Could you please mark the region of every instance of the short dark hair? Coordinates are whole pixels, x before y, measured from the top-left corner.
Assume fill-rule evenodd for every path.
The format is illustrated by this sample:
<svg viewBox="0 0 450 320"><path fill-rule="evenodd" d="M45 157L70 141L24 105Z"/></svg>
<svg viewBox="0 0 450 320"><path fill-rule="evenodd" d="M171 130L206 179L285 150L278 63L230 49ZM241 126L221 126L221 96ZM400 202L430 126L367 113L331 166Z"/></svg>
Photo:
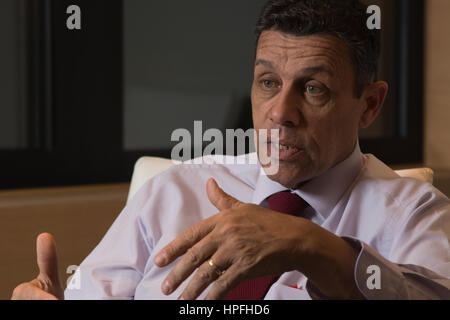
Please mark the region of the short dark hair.
<svg viewBox="0 0 450 320"><path fill-rule="evenodd" d="M358 0L269 0L263 8L255 28L256 42L258 42L263 31L274 30L298 36L303 36L317 34L333 35L345 41L349 47L354 65L356 74L355 95L360 97L365 87L373 81L378 71L378 62L380 55L380 31L376 29L370 30L367 26L367 7Z"/></svg>

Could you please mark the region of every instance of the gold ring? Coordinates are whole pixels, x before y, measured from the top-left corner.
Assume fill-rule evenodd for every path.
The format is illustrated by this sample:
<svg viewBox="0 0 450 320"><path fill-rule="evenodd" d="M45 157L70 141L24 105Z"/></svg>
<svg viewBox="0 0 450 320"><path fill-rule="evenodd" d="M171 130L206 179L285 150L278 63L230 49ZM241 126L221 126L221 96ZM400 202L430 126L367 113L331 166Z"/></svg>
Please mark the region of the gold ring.
<svg viewBox="0 0 450 320"><path fill-rule="evenodd" d="M218 268L214 263L211 257L208 262L209 266L211 266L214 270L217 275L220 276L223 274L223 271Z"/></svg>

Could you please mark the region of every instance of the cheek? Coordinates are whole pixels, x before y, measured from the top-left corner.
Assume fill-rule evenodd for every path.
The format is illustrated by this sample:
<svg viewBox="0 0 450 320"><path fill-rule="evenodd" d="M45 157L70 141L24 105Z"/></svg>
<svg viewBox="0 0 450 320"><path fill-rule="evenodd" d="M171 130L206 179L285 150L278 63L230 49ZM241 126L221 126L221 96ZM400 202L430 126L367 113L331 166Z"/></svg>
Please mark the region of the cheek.
<svg viewBox="0 0 450 320"><path fill-rule="evenodd" d="M252 90L251 95L252 113L254 125L255 129L257 129L259 121L258 117L260 113L258 110L260 109L260 106L258 102L253 89Z"/></svg>
<svg viewBox="0 0 450 320"><path fill-rule="evenodd" d="M312 156L316 157L315 161L318 161L320 166L325 166L334 165L338 161L343 160L343 156L346 156L354 146L354 143L357 136L357 119L350 110L338 110L334 107L331 112L319 118L312 124L313 130L311 134L311 141L314 147Z"/></svg>
<svg viewBox="0 0 450 320"><path fill-rule="evenodd" d="M335 150L339 148L338 137L341 133L342 129L339 119L336 117L335 110L332 106L327 106L320 110L316 110L308 115L305 114L308 120L308 124L306 128L306 134L308 146L308 153L313 162L320 164L324 164L329 162L328 160L335 152Z"/></svg>
<svg viewBox="0 0 450 320"><path fill-rule="evenodd" d="M266 106L265 104L266 102L259 99L252 94L251 100L252 106L252 113L254 128L256 129L265 127L264 124L266 120Z"/></svg>

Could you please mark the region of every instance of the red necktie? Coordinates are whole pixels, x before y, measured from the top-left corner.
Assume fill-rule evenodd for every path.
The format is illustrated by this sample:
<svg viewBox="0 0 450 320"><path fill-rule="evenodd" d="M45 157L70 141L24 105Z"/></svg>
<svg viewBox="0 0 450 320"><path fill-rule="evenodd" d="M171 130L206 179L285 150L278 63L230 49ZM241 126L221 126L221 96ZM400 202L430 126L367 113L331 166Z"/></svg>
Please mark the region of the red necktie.
<svg viewBox="0 0 450 320"><path fill-rule="evenodd" d="M226 296L224 300L262 300L271 286L278 278L278 276L267 276L264 277L248 280L241 283ZM303 210L307 207L307 203L296 194L289 191L283 191L272 195L268 199L268 205L270 209L279 212L292 215L299 216Z"/></svg>

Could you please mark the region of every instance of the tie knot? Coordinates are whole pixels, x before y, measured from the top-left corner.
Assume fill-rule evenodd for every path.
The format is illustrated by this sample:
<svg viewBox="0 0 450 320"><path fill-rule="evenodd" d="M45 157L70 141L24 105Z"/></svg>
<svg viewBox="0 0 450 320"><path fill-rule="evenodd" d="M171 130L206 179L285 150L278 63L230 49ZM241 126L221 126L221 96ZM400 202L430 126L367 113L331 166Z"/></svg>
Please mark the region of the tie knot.
<svg viewBox="0 0 450 320"><path fill-rule="evenodd" d="M289 191L283 191L274 194L267 199L269 208L272 210L279 212L296 216L300 216L303 210L307 207L307 203L298 195Z"/></svg>

